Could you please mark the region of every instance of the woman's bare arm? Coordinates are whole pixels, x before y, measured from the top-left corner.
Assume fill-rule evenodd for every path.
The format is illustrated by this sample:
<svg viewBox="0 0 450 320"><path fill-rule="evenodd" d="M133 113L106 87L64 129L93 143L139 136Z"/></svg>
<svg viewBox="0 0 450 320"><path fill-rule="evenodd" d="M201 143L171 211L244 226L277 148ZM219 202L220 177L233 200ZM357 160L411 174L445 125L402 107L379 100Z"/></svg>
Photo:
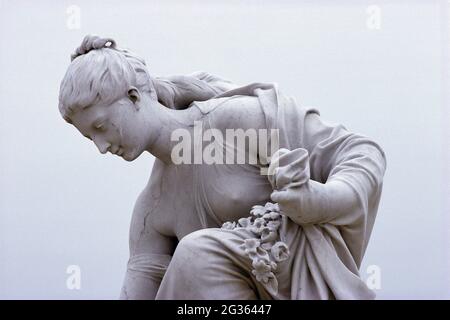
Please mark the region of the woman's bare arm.
<svg viewBox="0 0 450 320"><path fill-rule="evenodd" d="M134 209L130 229L130 256L120 299L154 299L159 288L160 284L176 246L176 239L162 234L152 224L152 218L158 211L158 193L157 186L159 185L158 176L152 175L150 181L146 188L142 191L137 200Z"/></svg>
<svg viewBox="0 0 450 320"><path fill-rule="evenodd" d="M322 121L318 115L311 114L305 122L305 149L301 148L293 150L279 150L276 155L279 160L274 163L278 168L272 170L275 174L271 179L275 190L271 196L272 200L279 203L281 208L286 215L299 224L317 224L330 223L336 225L351 225L369 218L360 214L367 213L369 207L373 206L381 191L384 172L386 167L386 161L384 153L378 144L366 137L349 132L341 126L332 126ZM310 163L319 168L321 181L310 180Z"/></svg>
<svg viewBox="0 0 450 320"><path fill-rule="evenodd" d="M158 77L153 80L159 102L167 107L174 109L183 109L188 108L193 101L203 101L208 100L225 92L238 87L236 84L205 72L195 72L188 75L178 75L163 77Z"/></svg>

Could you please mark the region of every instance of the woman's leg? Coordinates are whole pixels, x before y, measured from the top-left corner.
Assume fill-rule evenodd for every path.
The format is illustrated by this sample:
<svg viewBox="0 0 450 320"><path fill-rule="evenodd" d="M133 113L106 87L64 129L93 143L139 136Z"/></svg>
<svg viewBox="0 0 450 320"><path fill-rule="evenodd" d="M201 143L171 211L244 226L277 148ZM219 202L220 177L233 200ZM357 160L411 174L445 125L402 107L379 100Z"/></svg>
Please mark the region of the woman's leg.
<svg viewBox="0 0 450 320"><path fill-rule="evenodd" d="M194 300L207 299L271 299L270 295L254 277L251 272L252 268L250 259L244 255L237 254L242 240L237 234L214 228L215 229L205 229L194 232L184 237L180 242L177 247L158 291L156 299L190 299Z"/></svg>

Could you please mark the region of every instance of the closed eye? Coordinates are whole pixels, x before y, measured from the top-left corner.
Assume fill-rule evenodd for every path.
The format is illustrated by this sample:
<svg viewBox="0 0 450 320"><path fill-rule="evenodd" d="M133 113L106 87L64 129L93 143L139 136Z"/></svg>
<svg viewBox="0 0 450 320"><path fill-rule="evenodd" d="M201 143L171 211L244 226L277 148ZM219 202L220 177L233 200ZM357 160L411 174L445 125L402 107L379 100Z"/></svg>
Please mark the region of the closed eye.
<svg viewBox="0 0 450 320"><path fill-rule="evenodd" d="M96 130L100 131L104 131L105 129L104 123L95 123L93 126Z"/></svg>

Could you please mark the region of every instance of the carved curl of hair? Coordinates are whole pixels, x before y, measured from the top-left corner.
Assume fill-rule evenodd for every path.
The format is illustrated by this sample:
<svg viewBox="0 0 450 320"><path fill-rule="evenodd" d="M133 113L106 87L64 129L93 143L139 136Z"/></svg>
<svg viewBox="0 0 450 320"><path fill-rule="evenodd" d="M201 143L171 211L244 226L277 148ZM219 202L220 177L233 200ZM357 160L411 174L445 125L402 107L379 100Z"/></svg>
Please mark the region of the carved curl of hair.
<svg viewBox="0 0 450 320"><path fill-rule="evenodd" d="M76 58L93 50L104 48L109 48L116 49L116 43L113 39L109 38L102 38L98 36L94 35L89 35L85 36L81 44L75 51L71 56L71 61L72 61Z"/></svg>

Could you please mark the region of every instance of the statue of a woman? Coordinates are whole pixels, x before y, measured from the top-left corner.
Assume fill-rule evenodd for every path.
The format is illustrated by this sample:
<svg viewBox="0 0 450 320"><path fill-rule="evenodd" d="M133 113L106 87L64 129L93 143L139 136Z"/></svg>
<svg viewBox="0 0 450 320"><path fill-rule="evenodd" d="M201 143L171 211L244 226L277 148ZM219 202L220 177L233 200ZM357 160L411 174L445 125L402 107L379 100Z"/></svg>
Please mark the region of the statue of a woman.
<svg viewBox="0 0 450 320"><path fill-rule="evenodd" d="M114 40L87 36L75 53L60 87L59 108L65 120L73 125L86 137L94 142L101 153L109 152L131 162L146 150L156 157L150 180L136 201L130 231L130 257L121 296L125 299L366 299L375 297L359 276L359 269L373 226L380 199L386 162L384 153L378 144L365 136L349 132L344 126L324 122L317 110L301 108L293 99L282 94L274 84L253 84L242 87L203 72L167 78L152 78L143 60L128 51L118 48ZM205 162L181 163L173 160L173 149L179 142L172 139L173 132L180 129L193 134L198 124L204 129L213 129L220 133L230 130L277 130L277 139L278 149L274 154L266 155L245 146L241 153L257 155L258 163ZM240 148L220 141L214 135L216 146L224 147L225 155ZM261 174L262 168L268 169L269 176Z"/></svg>

